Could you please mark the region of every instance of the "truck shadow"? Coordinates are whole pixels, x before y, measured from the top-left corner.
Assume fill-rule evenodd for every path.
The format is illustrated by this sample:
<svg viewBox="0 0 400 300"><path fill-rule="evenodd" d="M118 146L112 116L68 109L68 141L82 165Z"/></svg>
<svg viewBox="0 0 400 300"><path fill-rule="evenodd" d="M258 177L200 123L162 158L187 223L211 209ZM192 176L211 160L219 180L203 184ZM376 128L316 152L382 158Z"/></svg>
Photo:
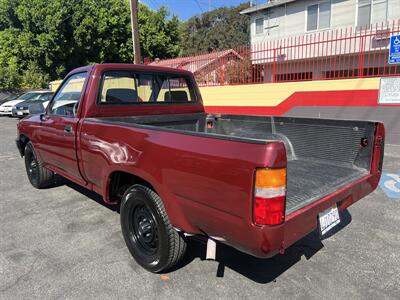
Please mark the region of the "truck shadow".
<svg viewBox="0 0 400 300"><path fill-rule="evenodd" d="M216 261L218 265L216 272L216 277L224 277L224 272L226 267L258 283L263 284L276 281L278 277L301 260L303 256L308 260L324 247L322 241L327 238L335 234L351 223L352 218L347 209L340 213L341 223L333 229L321 240L318 230L312 232L287 249L284 254L280 254L268 259L260 259L244 253L226 245L218 244ZM169 271L170 272L183 268L194 260L198 258L205 260L206 247L205 240L194 238L188 238L188 248L185 256L182 262L174 269ZM73 189L103 206L115 212L119 213L119 205L108 205L103 201L101 196L74 183L61 178L59 182L60 185L65 185Z"/></svg>
<svg viewBox="0 0 400 300"><path fill-rule="evenodd" d="M55 182L56 180L55 187L64 185L69 187L80 193L88 198L105 207L115 212L119 212L119 205L110 205L104 202L102 196L94 192L74 183L74 182L68 180L60 176L57 176Z"/></svg>
<svg viewBox="0 0 400 300"><path fill-rule="evenodd" d="M303 256L308 260L324 247L317 229L287 249L283 255L279 254L269 259L260 259L243 253L231 247L222 244L218 245L216 262L218 262L218 267L216 273L216 277L224 277L224 272L226 267L258 283L263 284L276 281L278 277L301 260ZM196 258L205 259L206 244L195 240L189 240L187 255L182 263L181 267L191 262ZM337 226L323 239L325 239L335 234L348 225L351 221L351 216L347 209L340 213L341 220L341 224Z"/></svg>

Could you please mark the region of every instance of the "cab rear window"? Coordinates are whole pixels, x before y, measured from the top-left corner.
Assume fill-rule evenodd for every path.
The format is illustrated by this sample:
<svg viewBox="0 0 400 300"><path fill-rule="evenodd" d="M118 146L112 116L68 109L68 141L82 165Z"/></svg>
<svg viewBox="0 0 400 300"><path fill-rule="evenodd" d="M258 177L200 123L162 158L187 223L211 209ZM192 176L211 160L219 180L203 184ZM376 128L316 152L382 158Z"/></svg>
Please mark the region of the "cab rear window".
<svg viewBox="0 0 400 300"><path fill-rule="evenodd" d="M156 74L138 73L126 71L109 71L104 73L102 77L101 88L99 95L98 103L102 105L120 105L139 104L188 103L192 103L197 102L196 96L193 85L189 77L176 74Z"/></svg>

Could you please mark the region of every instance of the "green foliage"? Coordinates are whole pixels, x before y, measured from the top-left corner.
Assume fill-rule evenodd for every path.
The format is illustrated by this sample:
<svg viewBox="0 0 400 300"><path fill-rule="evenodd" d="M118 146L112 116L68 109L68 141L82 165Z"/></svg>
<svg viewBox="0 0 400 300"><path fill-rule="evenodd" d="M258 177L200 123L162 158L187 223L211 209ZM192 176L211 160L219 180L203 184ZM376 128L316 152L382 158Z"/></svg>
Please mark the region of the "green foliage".
<svg viewBox="0 0 400 300"><path fill-rule="evenodd" d="M20 78L20 74L19 76L17 65L15 58L11 58L8 63L7 65L3 66L0 67L0 87L1 87L6 90L13 90L17 87L19 86Z"/></svg>
<svg viewBox="0 0 400 300"><path fill-rule="evenodd" d="M174 57L178 55L180 51L179 43L180 43L179 27L180 21L175 15L170 20L166 19L169 14L167 9L165 7L161 7L158 12L152 11L146 6L141 5L139 11L139 22L141 46L146 56L152 59L157 58L161 58L159 59Z"/></svg>
<svg viewBox="0 0 400 300"><path fill-rule="evenodd" d="M249 18L245 15L240 15L240 11L241 11L249 7L249 3L244 3L236 7L222 7L212 11L191 18L181 27L182 35L182 50L183 54L190 54L202 52L208 52L219 49L232 48L248 44L250 36L249 29Z"/></svg>
<svg viewBox="0 0 400 300"><path fill-rule="evenodd" d="M0 31L0 88L9 90L13 89L19 85L20 79L20 74L18 70L18 64L19 64L16 54L19 50L14 47L16 44L18 39L18 35L20 34L19 30L6 29L8 30Z"/></svg>
<svg viewBox="0 0 400 300"><path fill-rule="evenodd" d="M93 63L114 62L133 62L129 0L0 0L0 89L25 88L38 88L46 86L48 81L64 77L72 68ZM176 16L170 17L169 11L163 6L157 11L149 9L146 5L139 4L139 21L142 56L150 59L175 57L181 54L204 52L220 48L228 48L248 43L249 38L247 17L239 15L239 11L245 8L247 4L231 8L222 8L193 18L182 24Z"/></svg>
<svg viewBox="0 0 400 300"><path fill-rule="evenodd" d="M23 73L21 80L21 87L24 89L40 88L44 88L48 87L49 81L49 75L43 72L38 65L34 62L30 62L27 68Z"/></svg>
<svg viewBox="0 0 400 300"><path fill-rule="evenodd" d="M19 0L0 0L0 31L2 31L7 28L12 27L18 27L20 24L16 15L16 11L15 9L17 6Z"/></svg>
<svg viewBox="0 0 400 300"><path fill-rule="evenodd" d="M47 81L61 78L65 76L67 72L76 67L93 63L114 62L133 62L129 0L0 0L0 89L19 88L39 88L45 86ZM163 7L158 11L150 10L147 6L139 4L139 20L141 28L142 55L151 59L158 57L165 58L175 56L179 53L179 20L175 17L170 18L167 10Z"/></svg>

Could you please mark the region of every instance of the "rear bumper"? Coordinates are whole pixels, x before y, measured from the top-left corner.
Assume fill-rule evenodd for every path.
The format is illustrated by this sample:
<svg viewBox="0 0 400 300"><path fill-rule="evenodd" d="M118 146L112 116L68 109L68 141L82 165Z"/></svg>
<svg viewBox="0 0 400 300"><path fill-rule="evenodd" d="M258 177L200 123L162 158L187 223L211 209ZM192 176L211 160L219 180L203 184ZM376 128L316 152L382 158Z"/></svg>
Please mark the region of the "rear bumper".
<svg viewBox="0 0 400 300"><path fill-rule="evenodd" d="M9 110L0 110L0 115L12 115L12 110L11 109Z"/></svg>
<svg viewBox="0 0 400 300"><path fill-rule="evenodd" d="M289 215L286 220L285 227L285 232L283 240L283 249L285 249L314 230L318 227L318 214L324 211L336 203L339 211L343 211L354 203L363 198L374 191L378 185L380 178L380 174L374 175L370 174L354 182L330 195L319 200Z"/></svg>
<svg viewBox="0 0 400 300"><path fill-rule="evenodd" d="M243 228L246 233L241 241L227 242L232 246L239 250L260 258L267 258L283 252L290 246L317 228L318 224L318 214L324 211L336 203L340 212L370 193L377 187L380 177L380 173L375 175L370 174L340 189L334 193L294 212L288 215L284 223L278 226L256 226L251 223L247 229Z"/></svg>
<svg viewBox="0 0 400 300"><path fill-rule="evenodd" d="M21 118L25 116L29 115L29 110L25 109L24 110L20 109L13 108L12 111L12 116L15 117L19 117Z"/></svg>

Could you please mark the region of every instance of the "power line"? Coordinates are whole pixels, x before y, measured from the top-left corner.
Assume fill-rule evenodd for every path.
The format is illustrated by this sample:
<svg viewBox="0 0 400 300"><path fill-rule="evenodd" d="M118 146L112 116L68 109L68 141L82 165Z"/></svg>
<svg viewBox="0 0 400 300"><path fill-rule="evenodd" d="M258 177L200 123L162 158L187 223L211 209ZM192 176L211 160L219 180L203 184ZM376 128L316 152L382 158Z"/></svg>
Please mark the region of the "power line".
<svg viewBox="0 0 400 300"><path fill-rule="evenodd" d="M155 0L149 0L152 4L153 2L153 5L157 8L159 8L161 5Z"/></svg>
<svg viewBox="0 0 400 300"><path fill-rule="evenodd" d="M194 0L195 4L196 3L200 10L203 15L204 13L204 12L198 0Z"/></svg>
<svg viewBox="0 0 400 300"><path fill-rule="evenodd" d="M216 6L211 4L211 0L208 1L210 2L206 3L203 1L199 1L200 4L207 5L210 7L208 8L212 8L215 9L219 7Z"/></svg>
<svg viewBox="0 0 400 300"><path fill-rule="evenodd" d="M60 23L62 23L73 16L74 15L76 11L73 11L73 13L62 20L61 21ZM82 2L84 0L77 0L73 5L72 3L72 8L73 8L78 4Z"/></svg>

